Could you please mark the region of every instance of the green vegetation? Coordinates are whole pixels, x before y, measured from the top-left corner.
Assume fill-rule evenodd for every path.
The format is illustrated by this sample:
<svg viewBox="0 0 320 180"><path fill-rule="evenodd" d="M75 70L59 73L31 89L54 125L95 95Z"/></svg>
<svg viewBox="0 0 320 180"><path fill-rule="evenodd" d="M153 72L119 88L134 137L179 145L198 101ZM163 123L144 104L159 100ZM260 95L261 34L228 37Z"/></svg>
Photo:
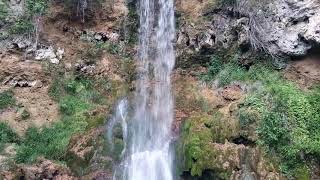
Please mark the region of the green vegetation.
<svg viewBox="0 0 320 180"><path fill-rule="evenodd" d="M218 86L220 87L228 85L232 82L236 81L245 82L249 82L253 83L261 80L265 80L264 75L268 75L271 81L275 78L279 78L279 75L275 73L271 64L270 63L272 60L267 57L262 56L257 58L256 56L258 64L251 67L248 71L239 63L237 58L237 54L230 56L225 56L220 54L220 55L213 56L207 66L207 72L201 75L200 77L202 80L210 83L214 80L218 80ZM266 61L268 63L262 63ZM278 77L272 77L273 75Z"/></svg>
<svg viewBox="0 0 320 180"><path fill-rule="evenodd" d="M28 13L30 17L36 16L40 16L45 14L48 7L48 0L26 0L26 7L28 11Z"/></svg>
<svg viewBox="0 0 320 180"><path fill-rule="evenodd" d="M12 34L20 34L29 33L33 32L33 27L34 29L32 22L29 20L22 18L18 20L11 26L10 27L9 32Z"/></svg>
<svg viewBox="0 0 320 180"><path fill-rule="evenodd" d="M19 143L20 141L19 137L6 123L0 122L0 152L2 151L6 143Z"/></svg>
<svg viewBox="0 0 320 180"><path fill-rule="evenodd" d="M34 127L28 129L24 138L21 143L17 148L16 161L20 163L32 163L40 156L50 159L60 161L65 161L66 159L65 155L71 136L76 133L82 132L86 129L94 126L98 123L97 121L101 122L100 116L88 116L89 112L101 104L105 104L106 103L101 93L97 91L94 87L93 81L89 79L69 77L69 78L60 77L55 80L49 90L49 95L59 103L60 110L62 115L61 120L48 127L44 127L41 129Z"/></svg>
<svg viewBox="0 0 320 180"><path fill-rule="evenodd" d="M178 157L181 156L181 151L183 157L181 161L182 162L181 167L182 170L190 170L192 176L201 176L204 170L213 170L217 176L217 178L228 179L231 172L227 170L223 169L222 163L225 163L226 159L221 159L220 156L228 158L224 154L215 148L213 143L218 142L222 143L232 134L232 130L225 124L221 122L222 114L216 111L213 115L203 114L194 114L184 122L182 130L182 140L178 148Z"/></svg>
<svg viewBox="0 0 320 180"><path fill-rule="evenodd" d="M4 22L8 15L8 11L7 8L8 8L6 2L7 1L0 0L0 21Z"/></svg>
<svg viewBox="0 0 320 180"><path fill-rule="evenodd" d="M0 110L2 110L6 108L11 107L15 105L15 100L13 92L10 90L6 90L8 91L1 92L0 95Z"/></svg>
<svg viewBox="0 0 320 180"><path fill-rule="evenodd" d="M126 40L127 45L131 46L135 45L138 41L138 27L139 17L137 13L136 5L132 2L130 3L128 3L128 10L129 10L125 24L126 28L124 28L124 36Z"/></svg>
<svg viewBox="0 0 320 180"><path fill-rule="evenodd" d="M245 126L254 122L258 122L257 132L259 136L259 143L268 149L269 153L273 154L280 158L281 168L288 176L295 176L295 172L302 167L306 167L307 159L312 158L316 159L320 157L320 139L319 141L320 129L319 122L320 113L319 109L320 105L320 94L319 87L307 92L302 91L294 84L283 79L280 73L276 72L266 65L257 64L250 68L250 70L241 74L237 79L254 82L258 81L262 82L261 86L253 90L245 99L244 106L240 108L239 115L240 125Z"/></svg>
<svg viewBox="0 0 320 180"><path fill-rule="evenodd" d="M204 81L208 81L206 82L210 81L216 77L218 73L222 70L224 65L223 64L223 59L219 56L213 55L215 56L212 56L210 61L208 65L208 68L207 73L203 74L204 75L200 78Z"/></svg>
<svg viewBox="0 0 320 180"><path fill-rule="evenodd" d="M290 177L308 177L308 166L311 159L316 160L320 158L320 90L319 86L310 90L304 91L298 88L295 84L284 79L281 73L273 69L268 60L259 59L255 60L256 64L247 69L238 64L236 58L227 58L225 64L221 64L223 57L213 57L208 67L208 71L200 77L209 83L216 78L219 86L225 86L234 81L238 81L247 84L251 85L250 90L243 103L239 106L238 115L240 128L244 129L254 123L257 127L256 132L259 138L257 143L265 148L269 154L279 159L280 167L283 173Z"/></svg>
<svg viewBox="0 0 320 180"><path fill-rule="evenodd" d="M34 127L28 129L24 138L21 144L17 149L16 161L19 163L30 163L35 161L40 155L46 158L55 160L59 161L63 161L65 157L64 156L71 137L74 133L84 130L87 125L84 118L79 116L73 117L66 117L61 121L54 124L50 127L44 127L41 131Z"/></svg>
<svg viewBox="0 0 320 180"><path fill-rule="evenodd" d="M26 0L25 2L26 12L23 16L19 17L15 22L11 24L9 28L9 32L12 34L29 34L33 32L35 27L39 22L38 23L35 19L40 17L45 14L48 7L48 1L46 0ZM0 6L0 12L1 10L1 4ZM1 12L0 15L1 17Z"/></svg>

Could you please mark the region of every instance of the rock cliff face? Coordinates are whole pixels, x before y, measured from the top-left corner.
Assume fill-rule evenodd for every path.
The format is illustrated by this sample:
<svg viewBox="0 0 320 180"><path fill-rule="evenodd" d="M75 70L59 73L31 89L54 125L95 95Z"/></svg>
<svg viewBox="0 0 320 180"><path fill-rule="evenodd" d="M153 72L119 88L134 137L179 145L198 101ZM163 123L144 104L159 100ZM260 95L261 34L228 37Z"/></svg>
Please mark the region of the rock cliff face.
<svg viewBox="0 0 320 180"><path fill-rule="evenodd" d="M230 5L221 5L214 1L195 1L177 1L177 7L179 27L177 34L177 46L179 50L177 53L179 60L189 58L188 56L192 55L191 59L198 59L200 63L206 59L207 54L222 47L227 49L237 45L245 52L251 48L255 49L259 49L271 54L275 57L292 56L304 56L313 48L319 46L320 42L319 36L320 20L319 16L320 4L317 0L281 0L271 1L267 0L259 1L246 0L242 1L236 1ZM184 66L178 60L178 66ZM196 7L190 6L197 3ZM199 54L203 55L201 58Z"/></svg>

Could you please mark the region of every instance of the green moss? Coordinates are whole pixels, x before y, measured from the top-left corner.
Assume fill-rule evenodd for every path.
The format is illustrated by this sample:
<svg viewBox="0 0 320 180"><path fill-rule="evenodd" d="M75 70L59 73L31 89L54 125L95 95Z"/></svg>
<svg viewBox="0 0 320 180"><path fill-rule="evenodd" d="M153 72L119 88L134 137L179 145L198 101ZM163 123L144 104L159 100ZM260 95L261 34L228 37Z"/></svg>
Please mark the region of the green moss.
<svg viewBox="0 0 320 180"><path fill-rule="evenodd" d="M16 101L15 100L13 91L9 90L5 91L0 93L0 110L2 110L6 108L14 106Z"/></svg>
<svg viewBox="0 0 320 180"><path fill-rule="evenodd" d="M225 137L220 137L222 133L218 132L218 128L222 126L219 121L221 119L222 115L218 113L214 115L200 115L202 114L194 115L187 120L186 120L183 126L181 138L182 142L179 146L179 152L182 151L184 155L183 167L182 169L186 170L190 170L192 176L201 176L204 170L212 170L217 173L215 174L222 175L220 176L231 173L225 170L220 167L218 158L220 154L213 146L213 142L219 141ZM220 125L219 127L215 126Z"/></svg>

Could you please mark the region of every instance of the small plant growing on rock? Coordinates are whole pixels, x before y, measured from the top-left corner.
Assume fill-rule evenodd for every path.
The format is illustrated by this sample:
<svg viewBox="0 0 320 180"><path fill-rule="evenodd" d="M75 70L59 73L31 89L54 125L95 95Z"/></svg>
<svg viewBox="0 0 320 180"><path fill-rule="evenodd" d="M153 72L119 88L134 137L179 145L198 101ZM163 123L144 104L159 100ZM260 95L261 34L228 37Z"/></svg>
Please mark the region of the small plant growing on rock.
<svg viewBox="0 0 320 180"><path fill-rule="evenodd" d="M15 100L14 96L13 91L9 90L5 91L0 93L0 110L2 110L6 108L11 107L15 105Z"/></svg>

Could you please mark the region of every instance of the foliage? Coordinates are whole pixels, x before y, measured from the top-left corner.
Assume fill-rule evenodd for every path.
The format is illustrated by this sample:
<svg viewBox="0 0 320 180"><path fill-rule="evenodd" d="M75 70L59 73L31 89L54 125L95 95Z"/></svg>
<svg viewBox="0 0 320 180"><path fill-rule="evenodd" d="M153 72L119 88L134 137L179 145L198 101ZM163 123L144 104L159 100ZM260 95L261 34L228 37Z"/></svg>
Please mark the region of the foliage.
<svg viewBox="0 0 320 180"><path fill-rule="evenodd" d="M15 105L15 100L13 92L10 90L6 90L8 91L1 92L0 95L0 110L10 107L14 105Z"/></svg>
<svg viewBox="0 0 320 180"><path fill-rule="evenodd" d="M20 163L33 163L39 156L43 156L46 158L59 161L65 161L65 155L70 138L74 133L81 132L90 127L98 121L101 122L101 117L88 117L88 112L100 104L105 102L100 92L95 89L93 81L89 79L77 77L57 77L49 89L49 95L59 103L60 111L62 116L60 121L57 122L48 127L43 127L40 131L37 127L32 127L27 130L25 137L20 145L17 149L16 161Z"/></svg>
<svg viewBox="0 0 320 180"><path fill-rule="evenodd" d="M126 40L126 42L130 47L130 45L134 45L137 43L138 39L138 31L139 21L139 17L137 13L136 6L133 2L129 3L128 4L128 13L126 21L125 20L124 36Z"/></svg>
<svg viewBox="0 0 320 180"><path fill-rule="evenodd" d="M120 48L119 44L113 43L114 42L109 42L101 43L103 42L100 42L96 43L96 49L101 51L102 50L106 50L110 53L113 54L117 54L121 52L121 48Z"/></svg>
<svg viewBox="0 0 320 180"><path fill-rule="evenodd" d="M279 73L269 68L268 66L256 65L249 70L246 74L246 81L258 81L262 82L261 87L255 89L246 97L243 108L240 108L240 123L245 120L248 121L257 121L259 125L257 131L259 138L259 143L267 148L269 152L275 155L281 159L281 163L282 171L289 176L294 176L297 169L303 167L308 158L320 158L320 139L319 141L320 129L319 122L320 92L318 88L307 92L302 91L294 84L283 79ZM241 112L241 111L248 111L255 112L254 120L249 114Z"/></svg>
<svg viewBox="0 0 320 180"><path fill-rule="evenodd" d="M81 116L76 116L72 117L67 117L61 121L54 124L50 127L45 127L41 130L37 129L36 127L32 127L28 129L23 140L21 144L17 149L16 161L19 163L30 163L35 161L39 156L43 156L46 158L60 161L64 160L64 156L71 137L74 133L81 131L86 127L86 123Z"/></svg>
<svg viewBox="0 0 320 180"><path fill-rule="evenodd" d="M2 0L0 0L0 19L1 21L5 21L6 17L8 16L8 12L6 2Z"/></svg>
<svg viewBox="0 0 320 180"><path fill-rule="evenodd" d="M222 128L229 129L226 127L222 127L223 123L220 122L222 114L217 112L212 115L204 114L195 114L185 121L183 125L182 132L182 141L179 147L179 154L182 152L184 159L181 160L182 164L182 170L190 170L192 176L201 176L205 170L212 170L216 173L217 177L224 179L228 177L229 171L222 168L221 163L225 162L219 158L221 152L213 147L213 142L221 142L225 140L227 135L229 135L229 132L222 132ZM224 156L223 154L220 156Z"/></svg>
<svg viewBox="0 0 320 180"><path fill-rule="evenodd" d="M26 0L25 3L26 11L25 15L21 17L12 24L10 25L9 32L12 34L29 34L33 32L37 22L35 21L36 17L39 17L45 14L48 7L48 1L46 0ZM1 10L1 6L0 8Z"/></svg>
<svg viewBox="0 0 320 180"><path fill-rule="evenodd" d="M32 32L34 27L33 26L33 25L30 20L29 20L22 18L18 20L11 26L10 27L9 32L12 34L19 34L30 33Z"/></svg>
<svg viewBox="0 0 320 180"><path fill-rule="evenodd" d="M316 87L312 90L306 92L300 89L294 84L284 79L278 71L274 70L270 60L255 60L256 64L252 65L248 70L237 64L236 58L231 58L227 59L226 64L221 65L223 55L219 58L212 58L211 62L205 75L207 81L218 80L218 85L223 86L227 85L234 81L239 81L244 83L251 84L249 93L238 112L240 128L244 128L253 123L257 123L257 133L259 137L259 144L263 146L273 155L280 159L281 170L289 176L296 176L296 171L305 167L309 159L320 159L320 88Z"/></svg>
<svg viewBox="0 0 320 180"><path fill-rule="evenodd" d="M210 81L215 78L218 73L223 69L223 61L221 57L216 55L215 55L211 57L211 61L209 62L208 67L207 73L203 74L201 78L203 80L208 82L209 81Z"/></svg>
<svg viewBox="0 0 320 180"><path fill-rule="evenodd" d="M0 122L0 152L2 151L6 143L19 143L20 141L19 137L6 123Z"/></svg>
<svg viewBox="0 0 320 180"><path fill-rule="evenodd" d="M39 16L44 15L44 12L45 14L47 7L48 9L48 0L26 0L26 5L28 12L28 13L31 17L35 16Z"/></svg>

